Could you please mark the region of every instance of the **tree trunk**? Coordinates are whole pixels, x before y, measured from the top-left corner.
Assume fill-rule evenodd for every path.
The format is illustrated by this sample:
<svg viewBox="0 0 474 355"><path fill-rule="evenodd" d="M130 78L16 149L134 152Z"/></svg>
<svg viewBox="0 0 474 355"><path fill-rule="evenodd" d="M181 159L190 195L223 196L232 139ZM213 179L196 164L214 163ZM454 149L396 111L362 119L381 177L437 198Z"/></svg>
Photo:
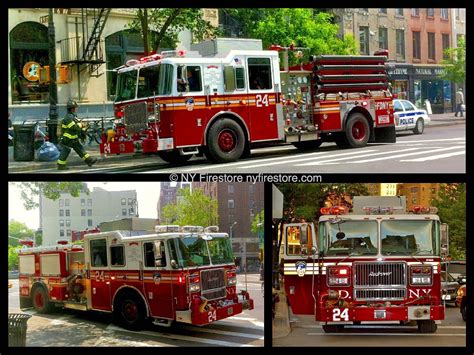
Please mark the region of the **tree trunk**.
<svg viewBox="0 0 474 355"><path fill-rule="evenodd" d="M143 40L144 48L144 54L146 57L149 53L148 32L149 32L148 27L148 17L147 8L143 8L145 9L139 9L138 12L138 16L141 23L142 29Z"/></svg>
<svg viewBox="0 0 474 355"><path fill-rule="evenodd" d="M171 24L172 24L175 19L184 9L182 8L175 8L163 25L158 35L155 43L154 44L154 48L155 46L157 53L160 46L161 42L165 35L167 30Z"/></svg>

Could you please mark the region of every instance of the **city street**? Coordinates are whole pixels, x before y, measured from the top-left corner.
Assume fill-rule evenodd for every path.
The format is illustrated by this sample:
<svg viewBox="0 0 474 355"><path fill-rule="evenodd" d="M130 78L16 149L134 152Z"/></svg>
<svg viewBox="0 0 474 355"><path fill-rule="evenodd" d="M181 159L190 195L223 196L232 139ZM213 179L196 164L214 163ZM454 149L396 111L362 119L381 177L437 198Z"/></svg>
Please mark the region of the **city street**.
<svg viewBox="0 0 474 355"><path fill-rule="evenodd" d="M352 347L358 346L365 347L397 347L401 346L412 347L442 347L446 346L451 347L466 347L466 323L462 320L459 308L455 307L446 306L446 318L438 326L437 332L432 334L419 334L416 325L408 325L404 326L391 324L382 325L374 324L359 326L345 326L344 330L340 333L328 334L324 332L319 322L315 321L313 316L305 315L291 315L290 321L291 327L291 332L288 336L272 340L274 346L293 346Z"/></svg>
<svg viewBox="0 0 474 355"><path fill-rule="evenodd" d="M185 164L179 165L166 164L156 155L147 156L139 155L97 157L100 161L92 168L87 168L82 161L71 165L69 172L92 173L174 173L178 174L197 173L293 173L316 174L349 173L466 173L466 131L465 120L456 120L451 115L445 114L442 118L442 123L433 118L432 125L426 127L424 133L420 135L402 132L397 134L397 142L393 144L369 144L365 148L353 149L340 149L333 143L325 143L320 147L311 151L302 152L288 144L256 149L252 150L251 156L232 163L222 164L212 164L203 157L194 157ZM10 162L9 167L10 172L15 173L29 172L54 173L58 172L54 163L26 163Z"/></svg>
<svg viewBox="0 0 474 355"><path fill-rule="evenodd" d="M110 315L103 313L74 311L70 310L58 310L52 314L38 314L32 308L24 311L33 316L28 320L27 341L27 346L39 346L43 347L64 346L156 346L163 347L194 346L259 347L264 345L264 310L259 278L259 274L247 274L247 287L245 287L245 274L239 274L238 279L237 289L247 289L254 300L255 309L204 327L200 327L183 324L173 325L168 328L152 325L145 330L137 332L128 331L113 324ZM10 280L14 286L9 289L9 313L19 312L18 279Z"/></svg>

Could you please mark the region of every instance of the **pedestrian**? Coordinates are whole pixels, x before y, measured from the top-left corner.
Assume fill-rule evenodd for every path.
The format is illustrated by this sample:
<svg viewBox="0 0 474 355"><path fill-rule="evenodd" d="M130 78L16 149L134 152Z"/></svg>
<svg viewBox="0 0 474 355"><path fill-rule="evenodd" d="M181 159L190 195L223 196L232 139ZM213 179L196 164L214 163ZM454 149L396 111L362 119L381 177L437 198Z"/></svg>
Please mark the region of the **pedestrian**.
<svg viewBox="0 0 474 355"><path fill-rule="evenodd" d="M463 117L463 113L464 97L462 89L460 87L456 93L456 106L455 117L459 116L458 115L458 112L460 112L460 117Z"/></svg>
<svg viewBox="0 0 474 355"><path fill-rule="evenodd" d="M61 122L60 127L60 138L59 143L60 155L57 164L58 170L67 170L66 161L71 151L71 148L83 159L88 166L92 166L98 160L91 157L84 149L79 139L85 139L86 136L81 124L77 117L76 112L78 105L74 100L70 99L67 103L67 113Z"/></svg>

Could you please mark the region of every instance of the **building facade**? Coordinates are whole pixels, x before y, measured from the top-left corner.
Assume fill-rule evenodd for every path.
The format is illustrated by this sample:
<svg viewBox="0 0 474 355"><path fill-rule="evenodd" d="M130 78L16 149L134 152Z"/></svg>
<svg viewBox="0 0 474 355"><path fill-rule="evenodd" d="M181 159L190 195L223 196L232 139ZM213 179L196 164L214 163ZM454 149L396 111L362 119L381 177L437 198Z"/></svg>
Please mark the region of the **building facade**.
<svg viewBox="0 0 474 355"><path fill-rule="evenodd" d="M99 187L96 187L88 194L82 191L78 197L72 197L70 194L62 193L59 199L55 201L45 198L44 195L40 195L40 227L43 232L43 245L48 245L55 244L58 239L65 239L71 241L72 231L79 231L96 228L100 223L125 218L134 217L138 217L136 208L137 194L135 190L113 191L108 191Z"/></svg>
<svg viewBox="0 0 474 355"><path fill-rule="evenodd" d="M415 206L421 206L426 207L431 206L433 199L437 198L440 188L440 183L400 183L397 187L397 195L402 196L406 196L406 202L408 210Z"/></svg>

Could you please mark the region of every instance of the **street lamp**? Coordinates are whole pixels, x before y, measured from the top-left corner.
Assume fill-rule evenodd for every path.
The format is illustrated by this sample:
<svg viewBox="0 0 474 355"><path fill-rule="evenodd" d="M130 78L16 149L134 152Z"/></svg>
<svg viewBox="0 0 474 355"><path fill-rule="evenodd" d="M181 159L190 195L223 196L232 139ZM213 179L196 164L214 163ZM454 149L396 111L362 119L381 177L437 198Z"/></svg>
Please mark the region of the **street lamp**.
<svg viewBox="0 0 474 355"><path fill-rule="evenodd" d="M230 226L229 228L230 230L230 238L232 242L233 240L233 236L232 232L233 228L237 223L235 220Z"/></svg>
<svg viewBox="0 0 474 355"><path fill-rule="evenodd" d="M53 143L58 144L57 129L58 122L57 103L58 100L57 95L56 70L56 52L55 33L55 29L53 19L53 9L49 7L48 26L48 38L49 50L48 50L50 75L49 86L49 101L50 105L49 112L49 119L47 123L49 140Z"/></svg>

